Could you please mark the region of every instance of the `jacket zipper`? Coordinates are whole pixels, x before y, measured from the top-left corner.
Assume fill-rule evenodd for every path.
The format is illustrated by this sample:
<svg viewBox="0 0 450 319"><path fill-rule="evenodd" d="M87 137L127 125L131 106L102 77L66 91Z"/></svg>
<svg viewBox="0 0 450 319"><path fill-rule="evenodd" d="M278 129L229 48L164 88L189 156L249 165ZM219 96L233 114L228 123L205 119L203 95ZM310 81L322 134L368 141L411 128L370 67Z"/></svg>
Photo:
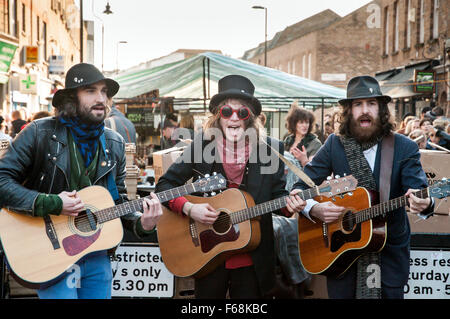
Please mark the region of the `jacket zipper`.
<svg viewBox="0 0 450 319"><path fill-rule="evenodd" d="M105 176L110 172L113 170L116 165L116 163L114 163L114 165L107 171L102 175L96 179L94 183L93 182L94 186L99 180Z"/></svg>

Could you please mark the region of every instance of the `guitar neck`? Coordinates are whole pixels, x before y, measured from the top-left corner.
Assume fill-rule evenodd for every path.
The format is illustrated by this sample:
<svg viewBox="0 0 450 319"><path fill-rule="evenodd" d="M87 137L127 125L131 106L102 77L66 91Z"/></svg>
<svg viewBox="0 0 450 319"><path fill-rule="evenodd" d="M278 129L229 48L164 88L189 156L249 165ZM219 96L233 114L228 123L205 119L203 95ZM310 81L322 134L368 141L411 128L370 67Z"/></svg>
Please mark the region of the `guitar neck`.
<svg viewBox="0 0 450 319"><path fill-rule="evenodd" d="M369 207L354 214L357 223L361 223L371 219L377 217L384 215L389 212L402 207L406 206L408 200L406 196L402 196L397 198ZM420 198L424 198L428 197L428 188L426 188L413 193L416 196Z"/></svg>
<svg viewBox="0 0 450 319"><path fill-rule="evenodd" d="M272 212L276 210L281 209L287 205L286 199L290 196L285 196L260 204L238 211L231 214L231 221L234 225L256 217ZM297 195L304 200L310 199L316 196L318 196L319 192L317 187L301 191Z"/></svg>
<svg viewBox="0 0 450 319"><path fill-rule="evenodd" d="M98 219L98 223L104 223L113 219L118 218L133 212L142 211L142 204L145 198L151 198L150 195L145 197L130 201L108 208L94 212ZM190 194L196 191L196 190L193 184L189 184L178 187L157 193L156 194L161 203L166 202L175 198Z"/></svg>

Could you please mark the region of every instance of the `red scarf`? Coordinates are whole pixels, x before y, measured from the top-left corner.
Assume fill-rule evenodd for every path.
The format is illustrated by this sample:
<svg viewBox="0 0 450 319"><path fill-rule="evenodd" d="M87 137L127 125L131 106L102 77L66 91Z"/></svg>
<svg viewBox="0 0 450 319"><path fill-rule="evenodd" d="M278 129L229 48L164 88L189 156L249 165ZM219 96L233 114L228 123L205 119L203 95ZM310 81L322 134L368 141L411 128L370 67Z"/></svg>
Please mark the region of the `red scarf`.
<svg viewBox="0 0 450 319"><path fill-rule="evenodd" d="M217 149L221 158L223 167L228 180L238 185L242 182L243 177L245 170L246 165L248 161L250 152L251 152L251 147L248 141L244 142L231 142L223 138L222 140L218 139L217 142Z"/></svg>

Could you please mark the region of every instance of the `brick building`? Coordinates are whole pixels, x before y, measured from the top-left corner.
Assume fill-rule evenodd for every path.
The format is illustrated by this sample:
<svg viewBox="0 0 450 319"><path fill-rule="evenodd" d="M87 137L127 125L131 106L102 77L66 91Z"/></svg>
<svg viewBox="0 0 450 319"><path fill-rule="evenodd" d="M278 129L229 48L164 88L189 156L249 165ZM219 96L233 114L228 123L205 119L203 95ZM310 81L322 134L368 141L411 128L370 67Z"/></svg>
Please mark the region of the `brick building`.
<svg viewBox="0 0 450 319"><path fill-rule="evenodd" d="M0 113L7 114L14 110L18 109L29 115L41 110L51 110L51 98L53 91L64 83L62 74L70 66L80 61L80 11L73 0L0 0L0 60L8 65L0 64ZM84 48L88 47L88 26L89 22L84 22ZM90 53L85 49L83 54L86 58Z"/></svg>
<svg viewBox="0 0 450 319"><path fill-rule="evenodd" d="M371 74L380 69L381 58L379 53L381 49L380 45L381 29L377 23L374 10L378 9L380 1L373 1L343 17L330 10L325 10L315 15L288 27L284 30L277 33L274 38L268 41L267 50L267 66L292 74L340 87L345 88L349 79L354 76L364 74ZM243 59L259 64L264 64L264 42L256 48L250 49L244 53Z"/></svg>
<svg viewBox="0 0 450 319"><path fill-rule="evenodd" d="M439 105L447 109L447 117L449 117L448 105L449 97L449 74L450 30L448 0L381 0L382 32L381 70L375 75L382 83L384 92L392 96L394 100L396 115L398 119L408 112L418 114L423 107ZM415 81L420 81L421 74L428 78L429 88L424 87L418 90L414 85ZM419 77L415 77L416 73Z"/></svg>

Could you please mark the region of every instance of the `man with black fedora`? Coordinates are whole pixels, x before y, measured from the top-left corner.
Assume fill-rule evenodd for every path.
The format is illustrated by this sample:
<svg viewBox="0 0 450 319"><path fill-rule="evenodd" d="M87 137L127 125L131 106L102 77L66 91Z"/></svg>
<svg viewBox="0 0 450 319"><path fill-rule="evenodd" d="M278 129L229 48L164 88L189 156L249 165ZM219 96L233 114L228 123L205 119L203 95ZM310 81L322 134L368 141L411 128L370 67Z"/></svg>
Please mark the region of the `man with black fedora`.
<svg viewBox="0 0 450 319"><path fill-rule="evenodd" d="M206 123L202 134L197 134L181 156L157 182L156 191L164 191L184 184L191 178L195 179L206 174L220 173L227 179L227 188L238 188L249 193L257 205L276 198L289 195L285 188L284 164L266 144L270 145L283 154L283 145L280 141L267 137L258 116L261 112L261 103L254 95L255 87L249 79L240 75L227 75L218 81L218 93L211 98L209 109L212 114ZM245 253L229 250L230 255L224 259L208 274L195 280L195 298L206 298L225 299L229 293L230 298L261 298L268 295L275 283L275 259L273 227L271 214L264 214L259 221L261 237L258 247ZM210 225L217 220L219 213L210 203L192 203L182 196L169 202L167 207L176 214L189 216L198 223ZM273 213L290 216L302 210L305 204L295 192L287 200L287 207ZM264 153L261 148L265 148L269 161L262 158ZM253 133L253 138L246 138ZM185 245L193 245L190 241Z"/></svg>
<svg viewBox="0 0 450 319"><path fill-rule="evenodd" d="M106 77L94 66L86 63L79 63L70 68L66 74L65 87L55 93L52 103L56 110L56 116L33 121L20 132L6 153L0 160L0 206L15 212L49 220L52 215L65 215L74 218L87 209L78 194L79 190L92 185L100 185L107 189L116 204L126 201L125 170L126 165L124 140L120 135L104 126L104 120L107 114L107 99L115 95L119 89L119 83ZM79 272L75 271L75 285L72 269L42 286L37 291L39 298L61 299L78 299L110 298L112 277L110 259L105 249L81 256L74 266ZM141 239L153 232L157 221L161 215L161 205L153 193L151 200L146 198L143 203L143 214L136 212L122 217L123 225Z"/></svg>
<svg viewBox="0 0 450 319"><path fill-rule="evenodd" d="M305 166L304 172L319 186L331 174L342 176L352 174L358 181L358 186L373 191L379 192L381 203L407 194L411 213L421 214L424 218L432 215L434 205L430 198L419 198L413 195L412 191L428 187L427 179L420 163L420 154L416 143L401 134L394 134L395 125L392 121L388 106L392 98L383 94L376 79L370 76L358 76L350 79L347 88L347 97L339 101L342 108L340 116L340 125L338 134L331 134L310 163ZM404 206L388 212L380 222L382 226L386 222L386 242L380 253L371 253L363 254L352 264L345 265L349 268L339 277L339 272L326 274L329 298L388 298L403 299L403 286L408 282L410 247L410 227ZM328 202L318 203L309 199L303 214L312 221L328 223L336 221L347 208ZM300 180L293 187L304 189L308 187ZM328 235L333 238L333 234Z"/></svg>

